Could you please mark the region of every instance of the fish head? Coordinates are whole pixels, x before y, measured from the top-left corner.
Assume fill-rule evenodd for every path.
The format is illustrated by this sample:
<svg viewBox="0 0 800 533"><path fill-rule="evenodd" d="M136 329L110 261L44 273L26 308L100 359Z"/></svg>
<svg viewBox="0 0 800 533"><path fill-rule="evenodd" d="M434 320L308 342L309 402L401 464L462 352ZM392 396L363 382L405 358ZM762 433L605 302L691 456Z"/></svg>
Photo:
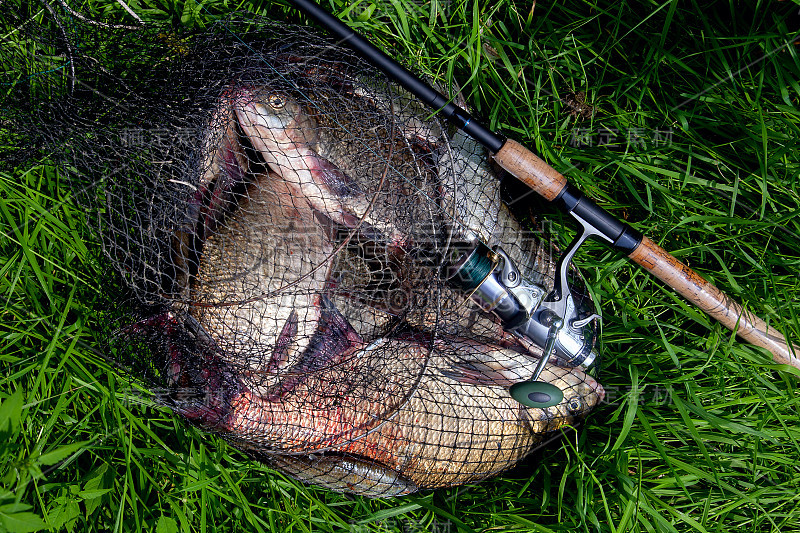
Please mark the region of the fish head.
<svg viewBox="0 0 800 533"><path fill-rule="evenodd" d="M564 396L561 402L552 408L556 411L556 416L552 419L560 421L559 425L563 425L578 422L586 417L588 413L601 403L605 396L605 391L598 381L578 368L551 367L550 371L553 375L549 377L546 381L557 387L562 391Z"/></svg>
<svg viewBox="0 0 800 533"><path fill-rule="evenodd" d="M281 152L287 154L308 149L314 150L318 142L315 123L303 109L299 102L286 92L276 91L266 87L256 89L240 89L236 97L235 109L238 121L245 135L262 155ZM267 163L275 163L278 161L270 161L267 155Z"/></svg>

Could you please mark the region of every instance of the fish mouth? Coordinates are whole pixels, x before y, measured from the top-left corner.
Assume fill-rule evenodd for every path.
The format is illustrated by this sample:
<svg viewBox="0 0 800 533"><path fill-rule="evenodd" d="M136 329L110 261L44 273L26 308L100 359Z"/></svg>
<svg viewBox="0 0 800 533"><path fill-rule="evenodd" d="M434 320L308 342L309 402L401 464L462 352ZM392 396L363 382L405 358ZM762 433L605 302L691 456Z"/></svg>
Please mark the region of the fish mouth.
<svg viewBox="0 0 800 533"><path fill-rule="evenodd" d="M585 410L582 414L584 416L590 411L603 402L606 395L606 391L600 383L590 375L587 374L584 382L582 385L585 391L581 395L585 400L586 405Z"/></svg>
<svg viewBox="0 0 800 533"><path fill-rule="evenodd" d="M606 394L604 389L600 383L591 376L587 374L583 376L583 381L570 387L565 390L565 396L563 403L564 415L576 422L583 420L604 400Z"/></svg>
<svg viewBox="0 0 800 533"><path fill-rule="evenodd" d="M598 382L596 382L595 391L596 396L597 394L597 399L593 406L593 407L603 402L605 398L606 394L605 390L602 385Z"/></svg>

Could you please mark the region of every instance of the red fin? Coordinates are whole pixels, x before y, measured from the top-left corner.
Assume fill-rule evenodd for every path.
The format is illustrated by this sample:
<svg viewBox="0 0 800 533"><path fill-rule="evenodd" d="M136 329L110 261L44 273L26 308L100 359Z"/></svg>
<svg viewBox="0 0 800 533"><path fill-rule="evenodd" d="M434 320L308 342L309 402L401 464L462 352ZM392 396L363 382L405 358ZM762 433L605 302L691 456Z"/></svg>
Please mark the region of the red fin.
<svg viewBox="0 0 800 533"><path fill-rule="evenodd" d="M298 330L298 320L296 311L293 309L288 318L277 339L270 362L267 367L267 373L276 373L287 365L289 360L288 350L291 343L296 337Z"/></svg>
<svg viewBox="0 0 800 533"><path fill-rule="evenodd" d="M325 344L326 356L333 356L350 348L364 344L364 341L347 320L324 294L321 298L322 308L319 324L318 333L323 340L321 344Z"/></svg>
<svg viewBox="0 0 800 533"><path fill-rule="evenodd" d="M335 307L326 296L321 296L321 302L322 308L317 330L303 354L302 360L287 371L287 377L263 398L267 401L278 401L306 380L313 373L341 362L346 355L352 353L352 349L365 343L345 318Z"/></svg>
<svg viewBox="0 0 800 533"><path fill-rule="evenodd" d="M463 383L474 385L509 387L515 383L522 380L521 376L512 380L506 375L480 363L469 363L465 362L455 364L448 369L440 369L441 374L450 379Z"/></svg>
<svg viewBox="0 0 800 533"><path fill-rule="evenodd" d="M315 177L319 177L321 181L330 191L339 196L344 197L350 197L363 194L358 184L340 169L324 158L317 156L314 160L313 168L310 168Z"/></svg>

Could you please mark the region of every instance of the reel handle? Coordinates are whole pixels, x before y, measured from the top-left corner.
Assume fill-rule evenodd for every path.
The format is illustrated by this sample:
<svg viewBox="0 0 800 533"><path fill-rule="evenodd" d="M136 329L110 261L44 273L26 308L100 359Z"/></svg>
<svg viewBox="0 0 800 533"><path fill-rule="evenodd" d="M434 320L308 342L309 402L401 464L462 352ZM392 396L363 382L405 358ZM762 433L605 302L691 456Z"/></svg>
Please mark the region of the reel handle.
<svg viewBox="0 0 800 533"><path fill-rule="evenodd" d="M554 350L559 330L563 327L564 323L562 318L553 313L549 313L547 317L549 331L542 355L531 377L526 381L516 383L509 388L509 395L524 406L542 409L556 405L563 399L563 391L550 383L537 381Z"/></svg>
<svg viewBox="0 0 800 533"><path fill-rule="evenodd" d="M628 225L616 220L584 195L572 189L566 178L525 147L509 138L504 145L493 157L499 165L546 199L557 202L567 212L585 220L600 231L611 242L613 247L625 253L634 261L710 316L751 344L764 348L771 353L776 363L790 365L800 370L800 347L789 343L776 328L770 328L763 320L746 310L742 306L648 238L637 234Z"/></svg>

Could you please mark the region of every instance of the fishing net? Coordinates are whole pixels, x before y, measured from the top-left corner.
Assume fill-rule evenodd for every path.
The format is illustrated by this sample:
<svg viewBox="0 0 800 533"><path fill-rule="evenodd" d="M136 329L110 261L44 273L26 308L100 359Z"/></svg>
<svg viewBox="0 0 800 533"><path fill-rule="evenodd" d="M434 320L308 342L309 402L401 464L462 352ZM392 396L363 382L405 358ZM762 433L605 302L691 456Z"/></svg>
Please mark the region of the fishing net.
<svg viewBox="0 0 800 533"><path fill-rule="evenodd" d="M504 249L529 283L552 289L555 263L547 240L521 223L502 199L500 177L483 148L438 120L413 97L348 50L307 29L259 19L233 17L189 36L162 29L112 30L65 20L51 34L39 33L34 38L52 53L33 67L35 78L11 74L8 121L29 140L18 159L41 150L54 160L101 241L105 255L136 299L138 312L112 334L116 362L147 381L160 400L191 423L219 435L239 449L303 481L370 496L387 496L480 480L510 467L563 427L576 424L602 399L602 387L582 370L551 359L540 378L562 389L564 401L546 409L525 408L509 396L508 387L531 376L542 351L504 332L498 321L443 281L442 268L464 244L479 241ZM578 275L570 276L582 317L595 310ZM30 23L17 21L18 32L29 31Z"/></svg>

